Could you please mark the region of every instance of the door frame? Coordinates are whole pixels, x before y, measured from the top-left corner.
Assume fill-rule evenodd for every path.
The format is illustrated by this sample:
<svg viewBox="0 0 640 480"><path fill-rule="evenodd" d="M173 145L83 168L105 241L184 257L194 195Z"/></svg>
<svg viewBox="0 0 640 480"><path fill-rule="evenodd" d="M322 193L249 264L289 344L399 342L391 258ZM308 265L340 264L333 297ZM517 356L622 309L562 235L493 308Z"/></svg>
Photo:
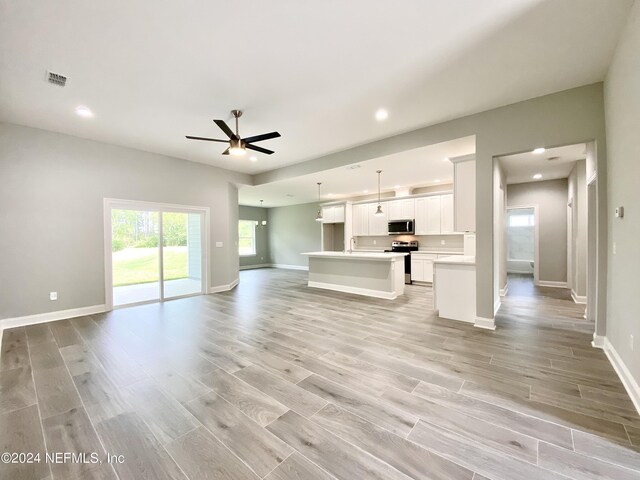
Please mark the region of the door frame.
<svg viewBox="0 0 640 480"><path fill-rule="evenodd" d="M534 285L539 286L539 219L538 204L529 204L527 205L507 205L505 211L505 215L504 230L506 234L508 229L508 224L509 210L524 209L534 209ZM504 254L504 258L508 263L508 235L506 235L505 245Z"/></svg>
<svg viewBox="0 0 640 480"><path fill-rule="evenodd" d="M159 222L159 247L160 299L134 303L121 306L126 307L142 304L160 302L198 295L206 294L209 288L210 266L209 259L210 253L209 249L210 245L209 239L210 227L210 208L206 207L132 200L108 198L103 198L104 250L105 305L107 311L113 310L112 259L112 230L111 213L113 208L122 209L158 212L161 218L163 212L201 214L203 218L202 227L202 244L201 248L202 254L202 289L200 293L190 294L172 297L168 299L164 299L164 280L162 276L163 271L162 264L163 260L162 241L162 218Z"/></svg>

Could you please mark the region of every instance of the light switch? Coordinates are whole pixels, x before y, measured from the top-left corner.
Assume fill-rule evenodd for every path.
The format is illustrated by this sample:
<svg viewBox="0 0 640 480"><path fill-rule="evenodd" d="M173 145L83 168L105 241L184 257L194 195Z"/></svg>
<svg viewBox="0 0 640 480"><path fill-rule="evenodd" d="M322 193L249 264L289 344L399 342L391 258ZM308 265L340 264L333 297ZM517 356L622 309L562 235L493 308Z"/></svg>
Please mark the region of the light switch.
<svg viewBox="0 0 640 480"><path fill-rule="evenodd" d="M623 218L624 216L624 207L622 206L620 206L615 208L615 217L618 218Z"/></svg>
<svg viewBox="0 0 640 480"><path fill-rule="evenodd" d="M57 292L50 292L50 300L52 301L56 301L58 298Z"/></svg>
<svg viewBox="0 0 640 480"><path fill-rule="evenodd" d="M221 242L217 241L216 243L215 241L215 247L218 248L222 248L223 246L223 242Z"/></svg>
<svg viewBox="0 0 640 480"><path fill-rule="evenodd" d="M616 244L616 242L613 242L612 247L612 251L614 255L617 253Z"/></svg>

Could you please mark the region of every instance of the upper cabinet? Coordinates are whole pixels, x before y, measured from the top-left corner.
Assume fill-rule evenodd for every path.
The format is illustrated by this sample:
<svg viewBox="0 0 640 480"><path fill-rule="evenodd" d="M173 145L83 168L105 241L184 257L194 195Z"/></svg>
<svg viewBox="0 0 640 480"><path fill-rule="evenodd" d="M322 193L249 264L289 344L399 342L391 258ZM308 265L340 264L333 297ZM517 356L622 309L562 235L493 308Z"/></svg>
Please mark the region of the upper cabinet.
<svg viewBox="0 0 640 480"><path fill-rule="evenodd" d="M352 232L353 236L365 236L369 235L369 204L357 204L352 207L353 216L352 214Z"/></svg>
<svg viewBox="0 0 640 480"><path fill-rule="evenodd" d="M444 194L418 198L415 199L415 235L434 235L455 233L454 232L453 194Z"/></svg>
<svg viewBox="0 0 640 480"><path fill-rule="evenodd" d="M476 174L475 155L468 155L463 157L459 157L451 159L454 164L454 229L458 232L476 232L475 212L476 186Z"/></svg>
<svg viewBox="0 0 640 480"><path fill-rule="evenodd" d="M322 223L345 223L345 205L332 205L330 206L322 206L322 216L323 218Z"/></svg>
<svg viewBox="0 0 640 480"><path fill-rule="evenodd" d="M415 201L413 198L407 199L388 201L388 221L397 220L411 220L415 219Z"/></svg>
<svg viewBox="0 0 640 480"><path fill-rule="evenodd" d="M381 236L388 235L389 207L389 202L381 202L381 206L383 211L383 215L375 215L378 205L377 203L368 204L369 212L369 236Z"/></svg>

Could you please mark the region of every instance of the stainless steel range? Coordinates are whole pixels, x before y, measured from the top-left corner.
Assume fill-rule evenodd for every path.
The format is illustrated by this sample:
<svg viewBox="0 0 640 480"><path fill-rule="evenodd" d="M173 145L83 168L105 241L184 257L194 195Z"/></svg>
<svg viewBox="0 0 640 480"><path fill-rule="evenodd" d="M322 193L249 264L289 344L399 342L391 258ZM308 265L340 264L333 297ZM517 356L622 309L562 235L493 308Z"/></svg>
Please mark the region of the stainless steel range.
<svg viewBox="0 0 640 480"><path fill-rule="evenodd" d="M402 253L406 252L408 253L418 250L418 241L394 241L392 243L391 250L385 250L388 252L397 252ZM405 256L405 284L411 284L411 254Z"/></svg>

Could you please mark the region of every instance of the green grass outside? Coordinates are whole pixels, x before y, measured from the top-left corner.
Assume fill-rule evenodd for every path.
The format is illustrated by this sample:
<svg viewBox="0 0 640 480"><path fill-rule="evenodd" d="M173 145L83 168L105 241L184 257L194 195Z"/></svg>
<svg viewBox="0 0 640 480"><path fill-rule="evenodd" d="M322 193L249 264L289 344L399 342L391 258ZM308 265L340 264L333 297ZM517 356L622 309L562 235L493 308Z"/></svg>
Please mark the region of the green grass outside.
<svg viewBox="0 0 640 480"><path fill-rule="evenodd" d="M113 286L122 286L155 282L159 281L159 261L157 248L128 248L114 253L113 254ZM164 264L165 280L187 278L187 247L164 247Z"/></svg>

